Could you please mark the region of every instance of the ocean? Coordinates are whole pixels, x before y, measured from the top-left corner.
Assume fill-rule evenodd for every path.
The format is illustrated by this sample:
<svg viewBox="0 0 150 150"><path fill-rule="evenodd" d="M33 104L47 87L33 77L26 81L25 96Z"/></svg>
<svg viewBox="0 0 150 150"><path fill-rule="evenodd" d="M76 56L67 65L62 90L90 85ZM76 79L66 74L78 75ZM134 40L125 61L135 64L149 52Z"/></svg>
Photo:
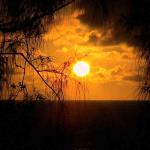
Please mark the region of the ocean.
<svg viewBox="0 0 150 150"><path fill-rule="evenodd" d="M150 101L62 101L64 102L53 101L0 101L0 149L5 150L9 149L22 150L67 150L103 150L108 149L113 150L126 150L130 149L141 150L150 149L149 139L150 139Z"/></svg>

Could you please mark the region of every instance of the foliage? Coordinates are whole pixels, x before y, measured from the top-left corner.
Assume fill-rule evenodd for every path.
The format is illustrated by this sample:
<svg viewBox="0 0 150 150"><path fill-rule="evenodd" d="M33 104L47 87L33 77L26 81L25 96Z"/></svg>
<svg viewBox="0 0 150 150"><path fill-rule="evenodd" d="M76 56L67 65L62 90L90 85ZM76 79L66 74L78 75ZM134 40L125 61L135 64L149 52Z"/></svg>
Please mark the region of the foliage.
<svg viewBox="0 0 150 150"><path fill-rule="evenodd" d="M47 56L37 55L38 48L41 44L42 36L47 30L48 26L53 23L53 16L55 12L68 5L74 1L72 0L46 0L42 1L36 0L32 1L28 0L18 0L14 1L10 0L0 0L0 91L0 99L6 97L10 99L15 99L21 93L23 93L25 99L46 99L43 95L36 91L37 94L33 93L33 95L30 95L27 89L25 82L25 78L27 66L29 66L36 72L47 87L52 91L53 99L57 99L60 100L64 99L63 90L65 86L63 84L67 78L64 74L69 65L64 64L62 70L59 70L52 65L52 61L51 57ZM22 80L18 83L13 83L12 78L16 68L22 69ZM55 74L56 79L54 81L45 79L43 73L50 73ZM18 65L17 56L20 57Z"/></svg>

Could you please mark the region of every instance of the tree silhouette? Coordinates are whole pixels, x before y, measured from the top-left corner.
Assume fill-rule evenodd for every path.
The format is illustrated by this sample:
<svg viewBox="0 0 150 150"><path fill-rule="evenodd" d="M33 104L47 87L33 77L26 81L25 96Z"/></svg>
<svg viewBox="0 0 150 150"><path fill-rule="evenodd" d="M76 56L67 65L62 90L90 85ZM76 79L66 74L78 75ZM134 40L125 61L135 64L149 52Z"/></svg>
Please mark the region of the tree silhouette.
<svg viewBox="0 0 150 150"><path fill-rule="evenodd" d="M49 62L51 63L50 57L38 56L34 53L38 48L40 46L41 40L42 35L46 32L49 25L53 23L53 16L55 12L71 4L75 0L43 0L45 1L35 0L32 1L28 0L18 0L14 1L8 0L0 0L0 59L0 87L1 91L0 92L10 96L9 99L15 99L22 90L27 97L27 93L28 95L24 80L26 72L27 64L31 66L34 71L38 74L41 79L45 84L52 92L55 96L54 98L59 100L64 99L63 92L63 85L62 83L66 77L64 74L65 69L69 66L64 66L63 72L55 69L48 68L44 70L39 69L42 64L46 66ZM11 78L16 66L21 69L22 69L23 73L22 81L17 84L11 84ZM57 86L53 84L49 84L47 80L42 76L42 72L50 72L55 74L59 74ZM24 65L18 65L16 61L16 56L20 56L21 61ZM8 90L10 88L15 90L13 93ZM3 98L3 94L0 94L0 97ZM36 65L38 61L40 64Z"/></svg>

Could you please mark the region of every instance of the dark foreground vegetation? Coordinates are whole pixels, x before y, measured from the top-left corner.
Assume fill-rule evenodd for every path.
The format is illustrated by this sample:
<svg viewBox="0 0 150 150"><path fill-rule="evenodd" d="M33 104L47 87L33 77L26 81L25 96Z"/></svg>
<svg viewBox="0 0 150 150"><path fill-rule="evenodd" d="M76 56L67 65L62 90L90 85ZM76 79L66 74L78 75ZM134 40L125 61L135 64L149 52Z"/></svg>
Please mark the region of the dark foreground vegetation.
<svg viewBox="0 0 150 150"><path fill-rule="evenodd" d="M104 149L125 150L129 149L134 150L141 150L150 149L149 138L150 140L150 103L141 101L81 101L55 102L26 102L20 101L16 102L12 101L0 101L0 150L9 150L13 149L18 150L84 150L92 150L99 149L106 150Z"/></svg>

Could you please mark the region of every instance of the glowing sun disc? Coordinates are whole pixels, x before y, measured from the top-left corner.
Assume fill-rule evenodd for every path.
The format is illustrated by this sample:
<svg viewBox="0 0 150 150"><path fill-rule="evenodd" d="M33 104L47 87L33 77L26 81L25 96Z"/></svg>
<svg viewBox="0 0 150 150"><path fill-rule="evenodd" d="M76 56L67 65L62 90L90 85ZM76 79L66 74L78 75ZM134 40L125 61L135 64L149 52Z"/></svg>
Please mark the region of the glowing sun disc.
<svg viewBox="0 0 150 150"><path fill-rule="evenodd" d="M82 77L83 77L89 74L90 70L90 67L88 63L83 61L80 61L76 63L73 68L73 71L77 76Z"/></svg>

